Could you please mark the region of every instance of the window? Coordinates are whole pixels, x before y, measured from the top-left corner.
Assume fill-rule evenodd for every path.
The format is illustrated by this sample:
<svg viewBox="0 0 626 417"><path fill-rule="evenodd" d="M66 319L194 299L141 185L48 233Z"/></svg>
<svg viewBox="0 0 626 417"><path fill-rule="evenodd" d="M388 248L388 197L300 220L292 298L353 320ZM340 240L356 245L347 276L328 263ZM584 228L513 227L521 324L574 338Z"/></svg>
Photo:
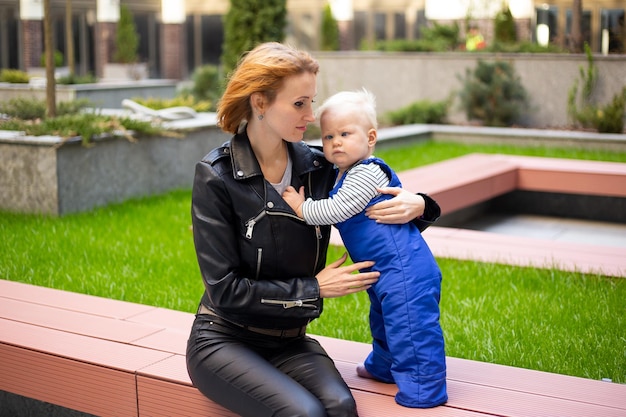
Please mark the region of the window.
<svg viewBox="0 0 626 417"><path fill-rule="evenodd" d="M406 30L406 21L404 13L394 13L394 39L406 39L407 35Z"/></svg>
<svg viewBox="0 0 626 417"><path fill-rule="evenodd" d="M581 35L583 43L586 43L591 46L591 23L592 15L591 11L583 11L581 18ZM566 34L568 38L572 31L572 10L568 9L566 12Z"/></svg>
<svg viewBox="0 0 626 417"><path fill-rule="evenodd" d="M601 41L601 49L603 53L624 53L625 31L625 13L623 9L603 9L600 16L601 20L600 28L601 27L600 37Z"/></svg>
<svg viewBox="0 0 626 417"><path fill-rule="evenodd" d="M533 33L533 40L541 45L546 46L550 43L553 43L558 34L558 26L557 22L558 12L558 7L550 6L545 5L536 9L536 20L535 29Z"/></svg>

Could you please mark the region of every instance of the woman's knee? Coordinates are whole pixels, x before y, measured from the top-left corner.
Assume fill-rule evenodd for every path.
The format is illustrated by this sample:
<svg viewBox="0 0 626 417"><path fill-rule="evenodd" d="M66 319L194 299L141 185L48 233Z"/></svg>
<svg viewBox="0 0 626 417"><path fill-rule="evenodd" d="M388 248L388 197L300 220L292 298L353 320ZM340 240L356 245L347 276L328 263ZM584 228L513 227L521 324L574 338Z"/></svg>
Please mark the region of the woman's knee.
<svg viewBox="0 0 626 417"><path fill-rule="evenodd" d="M347 392L342 392L342 395L337 395L337 396L332 403L327 404L327 408L326 412L329 417L354 417L358 416L357 409L356 401L349 391Z"/></svg>
<svg viewBox="0 0 626 417"><path fill-rule="evenodd" d="M287 404L274 414L274 416L279 417L291 417L295 416L310 417L325 417L329 415L326 411L324 407L320 402L315 400L309 401L300 401L296 403Z"/></svg>

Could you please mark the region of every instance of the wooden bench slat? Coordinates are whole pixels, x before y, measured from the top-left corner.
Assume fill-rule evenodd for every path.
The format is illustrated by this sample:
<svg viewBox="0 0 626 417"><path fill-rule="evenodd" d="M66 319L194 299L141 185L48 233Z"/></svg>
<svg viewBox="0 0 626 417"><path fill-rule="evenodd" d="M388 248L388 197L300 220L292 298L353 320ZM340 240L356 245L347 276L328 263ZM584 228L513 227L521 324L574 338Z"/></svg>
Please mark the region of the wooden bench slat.
<svg viewBox="0 0 626 417"><path fill-rule="evenodd" d="M156 307L100 297L27 284L14 281L0 280L0 296L2 297L55 307L67 310L83 312L89 308L90 314L113 318L122 319L136 315L156 308Z"/></svg>
<svg viewBox="0 0 626 417"><path fill-rule="evenodd" d="M141 376L173 382L186 385L191 385L191 381L188 375L186 365L186 359L184 354L176 354L178 355L173 355L163 360L138 369L137 374Z"/></svg>
<svg viewBox="0 0 626 417"><path fill-rule="evenodd" d="M192 314L185 312L161 308L154 308L126 318L127 321L137 323L151 325L158 323L160 327L167 329L183 329L187 332L190 330L195 316Z"/></svg>
<svg viewBox="0 0 626 417"><path fill-rule="evenodd" d="M39 297L47 291L39 292L31 306L27 299L27 283L10 288L21 287L21 302L1 291L5 284L0 280L0 367L13 377L0 380L0 389L97 415L175 415L179 416L218 415L232 417L232 414L203 397L192 385L187 374L185 360L185 344L194 314L153 308L119 319L96 315L100 326L107 327L112 340L103 339L86 330L92 336L73 333L92 312L88 304L83 304L83 309L69 310L40 304ZM487 415L516 417L567 415L600 415L609 417L626 415L626 385L610 383L448 357L448 384L449 402L444 406L426 410L401 407L394 402L396 386L358 377L355 371L356 363L362 361L370 351L370 344L312 335L325 347L354 394L362 417L407 416L476 417ZM128 325L160 328L157 332L127 341ZM45 317L44 322L61 328L52 329L35 322L37 317ZM119 301L108 300L107 307L114 310ZM63 320L76 320L80 325L62 324ZM76 308L80 294L73 297ZM120 337L115 337L115 329L119 329ZM115 403L132 405L110 406ZM17 312L13 309L31 311Z"/></svg>
<svg viewBox="0 0 626 417"><path fill-rule="evenodd" d="M153 350L127 344L119 343L42 327L12 321L0 318L0 331L2 343L59 356L74 359L78 361L94 364L100 364L104 366L129 372L134 372L138 369L160 361L170 356L170 353Z"/></svg>
<svg viewBox="0 0 626 417"><path fill-rule="evenodd" d="M426 409L420 409L403 407L397 404L392 396L382 396L370 392L366 392L352 389L352 393L357 402L358 406L359 417L486 417L484 413L444 406Z"/></svg>
<svg viewBox="0 0 626 417"><path fill-rule="evenodd" d="M497 387L478 384L474 382L463 382L448 378L448 388L449 400L446 407L470 410L503 416L537 416L572 415L580 412L581 415L615 417L626 412L624 408L614 408L603 405L573 401L571 396L567 399L551 396L547 393L517 391L508 387L508 381ZM392 398L397 390L395 384L384 384L374 381L358 377L352 363L336 361L336 365L349 386L360 391L383 393ZM626 394L626 389L622 388L622 395Z"/></svg>
<svg viewBox="0 0 626 417"><path fill-rule="evenodd" d="M190 385L174 384L166 381L138 375L137 382L139 413L140 416L164 417L179 416L197 416L236 417L236 415L204 397L199 391Z"/></svg>
<svg viewBox="0 0 626 417"><path fill-rule="evenodd" d="M343 362L337 362L339 368L355 396L360 407L359 416L364 417L380 417L389 416L397 417L423 415L430 416L463 417L472 417L478 414L462 410L437 408L430 410L421 410L409 409L398 405L393 398L395 394L395 385L390 386L375 381L361 379L361 384L353 384L353 378L349 377ZM185 368L185 358L181 355L177 355L152 365L139 371L138 382L140 413L142 401L153 406L153 402L157 401L161 410L159 415L171 415L169 410L176 409L176 403L164 403L154 391L163 384L169 382L180 384L176 389L176 398L184 392L191 391L185 399L185 404L192 404L191 407L202 410L206 407L205 398L193 388L186 372L180 371ZM156 382L159 377L166 380L160 383ZM382 399L381 394L387 397ZM352 363L349 368L353 370ZM145 398L150 397L150 402Z"/></svg>
<svg viewBox="0 0 626 417"><path fill-rule="evenodd" d="M101 416L137 416L137 400L134 374L90 364L0 343L0 367L2 374L0 381L0 390L6 391L84 412Z"/></svg>
<svg viewBox="0 0 626 417"><path fill-rule="evenodd" d="M0 317L16 321L82 335L128 343L135 339L147 336L159 331L161 329L153 325L143 324L111 318L48 306L35 304L25 301L6 299L0 303Z"/></svg>
<svg viewBox="0 0 626 417"><path fill-rule="evenodd" d="M533 370L451 357L447 357L447 378L450 384L454 381L495 388L507 387L507 389L540 396L545 396L563 399L570 399L574 398L578 401L626 410L626 385L612 383ZM358 358L365 358L371 349L369 344L330 338L322 336L311 336L320 341L331 357L340 365L343 377L353 382L350 386L365 390L374 390L391 395L395 395L395 389L393 385L388 388L375 382L360 378L356 374L355 369L356 363L361 362Z"/></svg>
<svg viewBox="0 0 626 417"><path fill-rule="evenodd" d="M626 248L581 244L566 242L555 242L550 240L511 236L504 236L493 233L433 226L424 233L424 237L435 256L445 258L463 259L523 266L532 266L542 268L549 268L556 267L561 270L589 273L599 273L609 276L626 277Z"/></svg>
<svg viewBox="0 0 626 417"><path fill-rule="evenodd" d="M186 331L170 329L165 329L156 333L137 339L132 342L132 345L144 347L150 349L158 350L175 354L180 354L184 355L186 351L187 340L191 326Z"/></svg>
<svg viewBox="0 0 626 417"><path fill-rule="evenodd" d="M624 180L625 176L612 173L559 172L547 169L542 170L538 169L528 169L523 167L518 170L518 184L519 188L524 190L563 193L584 194L622 197L626 197L626 185L624 185Z"/></svg>
<svg viewBox="0 0 626 417"><path fill-rule="evenodd" d="M449 393L453 403L465 408L496 415L511 417L525 417L529 416L542 417L565 416L589 416L624 417L624 410L599 405L580 402L573 398L569 400L514 391L502 388L489 387L466 383L451 381L449 385Z"/></svg>
<svg viewBox="0 0 626 417"><path fill-rule="evenodd" d="M466 359L447 357L448 370L448 379L499 388L506 387L512 390L563 399L576 399L577 401L621 409L626 413L626 385L540 371L503 365L473 361Z"/></svg>

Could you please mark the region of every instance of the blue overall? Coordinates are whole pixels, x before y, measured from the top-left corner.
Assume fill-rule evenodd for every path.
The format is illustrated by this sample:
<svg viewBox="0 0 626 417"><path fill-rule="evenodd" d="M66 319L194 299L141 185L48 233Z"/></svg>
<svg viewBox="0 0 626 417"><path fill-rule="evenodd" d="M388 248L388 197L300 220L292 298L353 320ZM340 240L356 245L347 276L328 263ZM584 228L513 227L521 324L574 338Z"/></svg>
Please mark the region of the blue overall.
<svg viewBox="0 0 626 417"><path fill-rule="evenodd" d="M397 384L396 402L407 407L427 408L441 405L447 401L445 352L443 334L439 321L439 304L441 288L441 273L435 259L416 226L411 223L400 225L381 224L367 218L364 211L336 225L353 262L372 260L376 262L373 269L381 272L379 281L368 290L370 301L370 326L373 339L373 349L364 363L366 370L380 381ZM361 163L377 163L390 178L389 186L400 187L401 183L395 173L379 158L371 158ZM368 206L390 197L389 195L380 195L373 199ZM345 173L330 194L335 194L345 178Z"/></svg>

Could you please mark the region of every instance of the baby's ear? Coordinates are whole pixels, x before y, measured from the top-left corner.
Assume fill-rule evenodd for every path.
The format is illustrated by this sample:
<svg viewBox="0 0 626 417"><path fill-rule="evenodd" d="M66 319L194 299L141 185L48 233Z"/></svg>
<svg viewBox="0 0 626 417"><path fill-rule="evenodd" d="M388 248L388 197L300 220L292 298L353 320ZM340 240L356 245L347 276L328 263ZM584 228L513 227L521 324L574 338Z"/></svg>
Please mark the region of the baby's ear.
<svg viewBox="0 0 626 417"><path fill-rule="evenodd" d="M368 132L368 146L372 147L373 146L376 144L377 138L377 131L375 128L371 128Z"/></svg>

